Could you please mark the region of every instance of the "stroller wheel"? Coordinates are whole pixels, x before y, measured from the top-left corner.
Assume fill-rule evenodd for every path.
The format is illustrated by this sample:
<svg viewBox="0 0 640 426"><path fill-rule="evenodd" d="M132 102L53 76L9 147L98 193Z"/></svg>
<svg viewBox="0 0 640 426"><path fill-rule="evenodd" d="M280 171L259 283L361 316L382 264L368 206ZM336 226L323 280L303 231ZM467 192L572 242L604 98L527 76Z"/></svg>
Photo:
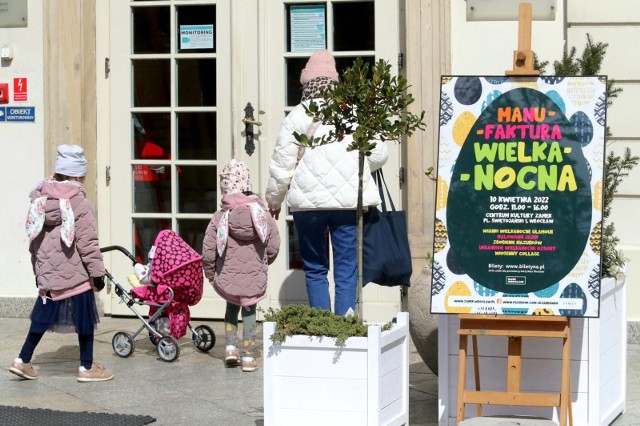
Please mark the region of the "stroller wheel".
<svg viewBox="0 0 640 426"><path fill-rule="evenodd" d="M216 339L214 331L208 326L204 325L200 325L194 329L194 331L192 335L193 343L196 349L203 352L207 352L213 348L215 344Z"/></svg>
<svg viewBox="0 0 640 426"><path fill-rule="evenodd" d="M175 337L168 335L170 336L164 336L158 341L157 350L159 357L163 360L167 362L172 362L177 359L180 353L180 348L177 340Z"/></svg>
<svg viewBox="0 0 640 426"><path fill-rule="evenodd" d="M125 332L117 332L114 336L112 340L112 346L115 353L119 356L125 358L130 356L133 352L135 348L134 338L129 333Z"/></svg>

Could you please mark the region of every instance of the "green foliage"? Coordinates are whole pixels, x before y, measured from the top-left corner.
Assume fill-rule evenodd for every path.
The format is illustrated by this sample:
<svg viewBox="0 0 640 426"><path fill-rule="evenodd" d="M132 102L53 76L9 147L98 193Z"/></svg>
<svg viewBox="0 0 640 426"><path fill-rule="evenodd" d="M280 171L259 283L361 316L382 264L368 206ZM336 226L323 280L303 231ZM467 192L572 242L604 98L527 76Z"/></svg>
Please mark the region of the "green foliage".
<svg viewBox="0 0 640 426"><path fill-rule="evenodd" d="M626 260L622 254L617 248L619 241L615 234L615 228L613 223L606 223L610 215L613 199L621 182L638 163L640 158L636 156L631 156L631 151L627 148L622 157L611 152L607 155L605 165L605 179L604 186L602 244L602 276L611 277L617 276L618 268L624 266ZM587 33L587 41L581 56L577 58L577 51L575 47L564 53L562 59L553 63L555 75L563 75L567 76L580 75L586 76L599 74L609 44L600 42L594 43L591 36ZM622 92L621 88L616 87L613 79L607 81L607 107L611 106L613 100ZM540 62L535 58L534 65L543 74L548 61ZM611 136L610 130L607 126L606 133L607 138Z"/></svg>
<svg viewBox="0 0 640 426"><path fill-rule="evenodd" d="M599 73L603 61L608 47L608 43L593 43L591 36L587 33L587 43L580 58L576 58L577 49L573 46L568 53L565 52L561 61L554 61L554 71L556 75L595 75Z"/></svg>
<svg viewBox="0 0 640 426"><path fill-rule="evenodd" d="M409 136L417 129L423 129L427 126L423 122L425 111L418 116L407 111L407 106L414 102L414 98L407 91L408 87L406 79L401 75L391 76L391 66L382 59L377 62L370 73L368 64L358 57L353 66L345 70L339 82L322 92L319 100L312 100L304 109L316 121L333 125L334 129L326 136L309 138L303 134L294 133L295 138L300 144L311 147L343 140L345 135L352 135L353 141L347 150L356 150L368 156L377 141L400 140L404 135Z"/></svg>
<svg viewBox="0 0 640 426"><path fill-rule="evenodd" d="M611 152L607 155L605 166L605 173L603 211L603 221L604 227L602 231L602 270L604 276L613 277L617 275L619 266L623 266L626 260L621 251L616 248L620 240L615 234L615 230L614 223L606 223L610 215L614 196L617 192L619 186L624 178L628 176L630 171L640 162L640 157L631 155L630 149L626 148L622 156L618 156Z"/></svg>
<svg viewBox="0 0 640 426"><path fill-rule="evenodd" d="M545 74L546 68L546 67L549 63L549 61L540 61L540 60L538 56L534 51L533 57L534 61L533 68L539 71L541 74Z"/></svg>
<svg viewBox="0 0 640 426"><path fill-rule="evenodd" d="M349 337L367 337L368 327L356 315L342 316L336 315L330 311L313 308L307 305L299 305L287 305L280 309L270 308L264 312L265 322L276 322L275 332L272 336L272 342L283 342L287 336L295 335L318 336L323 336L336 338L336 346L343 346ZM381 329L386 330L391 328L390 322Z"/></svg>
<svg viewBox="0 0 640 426"><path fill-rule="evenodd" d="M600 42L594 43L590 34L586 34L587 41L583 52L579 58L577 56L577 51L574 46L568 52L564 52L563 57L559 60L554 61L553 66L555 75L564 76L574 76L578 75L587 76L597 75L600 72L609 44ZM615 86L615 80L609 79L607 83L607 105L611 107L613 99L617 98L622 91L622 89ZM539 61L539 58L534 53L534 68L540 71L541 74L544 74L549 61ZM607 128L607 137L612 135Z"/></svg>

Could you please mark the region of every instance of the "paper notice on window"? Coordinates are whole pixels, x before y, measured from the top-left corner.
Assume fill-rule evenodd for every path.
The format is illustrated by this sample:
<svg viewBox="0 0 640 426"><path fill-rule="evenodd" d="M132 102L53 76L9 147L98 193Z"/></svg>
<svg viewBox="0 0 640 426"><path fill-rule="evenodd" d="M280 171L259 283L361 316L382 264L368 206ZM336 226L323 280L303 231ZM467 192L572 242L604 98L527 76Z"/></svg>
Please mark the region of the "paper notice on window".
<svg viewBox="0 0 640 426"><path fill-rule="evenodd" d="M326 12L324 6L310 5L292 5L290 8L290 30L291 52L305 52L326 49Z"/></svg>
<svg viewBox="0 0 640 426"><path fill-rule="evenodd" d="M211 25L180 25L180 49L184 50L187 49L214 49L214 27L212 23Z"/></svg>

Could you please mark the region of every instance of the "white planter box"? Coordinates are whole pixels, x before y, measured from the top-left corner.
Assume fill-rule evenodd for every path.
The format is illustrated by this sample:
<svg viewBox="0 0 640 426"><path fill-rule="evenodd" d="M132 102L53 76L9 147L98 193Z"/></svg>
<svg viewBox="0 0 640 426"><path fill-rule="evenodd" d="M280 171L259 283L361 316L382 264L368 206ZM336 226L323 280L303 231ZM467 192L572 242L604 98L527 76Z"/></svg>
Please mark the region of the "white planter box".
<svg viewBox="0 0 640 426"><path fill-rule="evenodd" d="M405 311L397 314L397 322L391 330L381 332L379 326L369 326L368 337L354 337L348 339L344 347L335 347L335 339L304 336L290 336L283 344L274 345L270 339L275 330L275 323L264 322L264 416L265 426L310 425L397 425L408 424L409 391L409 315Z"/></svg>
<svg viewBox="0 0 640 426"><path fill-rule="evenodd" d="M573 424L583 426L607 426L625 409L626 393L626 352L627 348L626 317L626 282L608 278L602 280L600 319L584 319L572 318L571 323L571 380ZM521 390L525 392L559 392L561 371L561 339L529 338L523 339ZM440 315L438 335L439 353L438 357L439 381L439 425L455 425L456 415L458 364L459 321L457 315ZM506 385L506 358L508 341L506 337L479 336L478 344L481 390L503 391ZM542 407L519 407L483 405L483 415L532 415L549 418L558 421L558 409ZM468 361L467 388L472 390L474 386L473 364L471 356ZM475 405L466 404L465 418L477 417ZM469 356L473 353L469 337Z"/></svg>

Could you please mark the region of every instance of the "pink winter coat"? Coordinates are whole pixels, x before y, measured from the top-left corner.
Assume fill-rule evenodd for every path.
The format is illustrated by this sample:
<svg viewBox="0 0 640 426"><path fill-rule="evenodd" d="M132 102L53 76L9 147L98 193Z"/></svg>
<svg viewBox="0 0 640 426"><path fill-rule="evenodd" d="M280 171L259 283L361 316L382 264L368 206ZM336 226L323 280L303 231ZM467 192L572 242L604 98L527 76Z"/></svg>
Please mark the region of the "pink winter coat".
<svg viewBox="0 0 640 426"><path fill-rule="evenodd" d="M217 293L228 302L244 307L253 305L266 297L267 274L268 265L274 261L279 251L280 239L276 222L266 210L261 199L255 195L247 196L239 192L223 197L221 210L215 212L207 228L203 243L203 266L205 274ZM254 226L249 203L257 203L266 211L267 223L266 240L262 242ZM217 241L218 225L225 211L229 211L227 245L221 256L218 255Z"/></svg>
<svg viewBox="0 0 640 426"><path fill-rule="evenodd" d="M30 194L31 202L41 197L46 197L44 224L40 233L36 235L30 244L29 249L33 268L37 283L42 293L49 291L54 295L72 295L78 293L77 287L90 288L89 277L101 277L105 275L105 269L98 239L94 214L85 194L83 186L78 182L67 181L59 182L53 179L47 179L40 183ZM68 199L75 218L74 238L69 248L61 239L62 217L60 207L60 199Z"/></svg>

